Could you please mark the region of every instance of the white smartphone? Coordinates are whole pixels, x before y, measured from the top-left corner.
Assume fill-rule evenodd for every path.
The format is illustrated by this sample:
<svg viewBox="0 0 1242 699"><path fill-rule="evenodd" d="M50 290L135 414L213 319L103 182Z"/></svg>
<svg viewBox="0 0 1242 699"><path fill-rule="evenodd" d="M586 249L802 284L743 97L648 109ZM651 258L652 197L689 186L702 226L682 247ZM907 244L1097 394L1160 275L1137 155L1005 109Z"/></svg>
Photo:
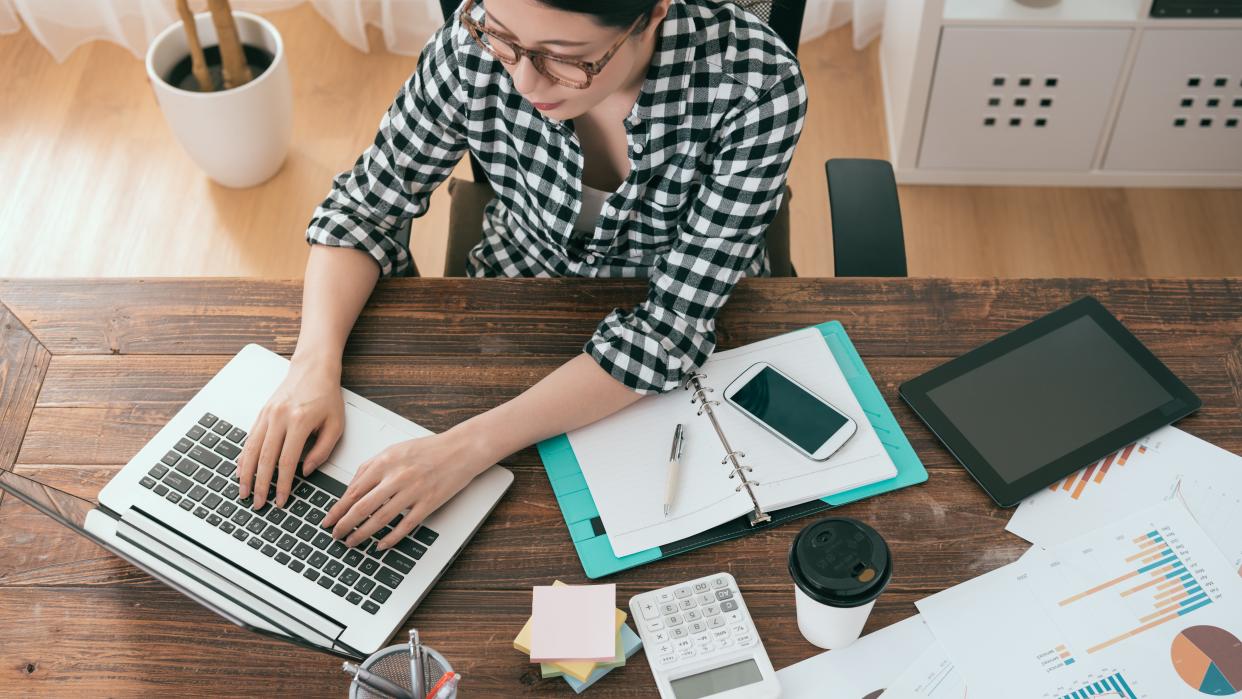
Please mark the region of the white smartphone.
<svg viewBox="0 0 1242 699"><path fill-rule="evenodd" d="M761 361L750 367L728 385L723 395L726 401L799 452L816 461L825 461L851 438L857 430L856 422L834 406L770 364Z"/></svg>

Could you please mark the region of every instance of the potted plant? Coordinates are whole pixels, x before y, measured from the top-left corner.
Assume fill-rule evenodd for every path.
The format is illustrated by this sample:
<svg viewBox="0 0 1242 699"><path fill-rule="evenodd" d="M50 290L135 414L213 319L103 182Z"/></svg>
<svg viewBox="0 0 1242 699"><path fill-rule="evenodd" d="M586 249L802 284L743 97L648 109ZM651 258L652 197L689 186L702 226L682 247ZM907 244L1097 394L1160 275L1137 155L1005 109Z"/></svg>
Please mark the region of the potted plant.
<svg viewBox="0 0 1242 699"><path fill-rule="evenodd" d="M187 0L177 0L181 22L169 26L154 39L146 54L147 75L168 124L184 149L212 180L229 187L249 187L267 180L279 170L289 150L292 128L292 92L283 42L279 33L271 23L256 15L231 11L228 0L207 0L208 11L192 15Z"/></svg>

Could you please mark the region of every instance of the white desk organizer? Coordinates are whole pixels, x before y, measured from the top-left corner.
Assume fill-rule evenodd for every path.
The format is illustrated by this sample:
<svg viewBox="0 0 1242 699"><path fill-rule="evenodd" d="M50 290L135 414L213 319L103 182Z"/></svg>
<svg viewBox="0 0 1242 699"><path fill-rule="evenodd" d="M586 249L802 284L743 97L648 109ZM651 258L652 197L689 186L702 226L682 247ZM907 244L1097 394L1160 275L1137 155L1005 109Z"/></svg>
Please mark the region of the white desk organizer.
<svg viewBox="0 0 1242 699"><path fill-rule="evenodd" d="M1149 17L1152 0L1064 0L1041 8L1023 5L1014 0L888 0L880 51L890 155L898 182L913 184L1242 187L1242 19L1170 19Z"/></svg>

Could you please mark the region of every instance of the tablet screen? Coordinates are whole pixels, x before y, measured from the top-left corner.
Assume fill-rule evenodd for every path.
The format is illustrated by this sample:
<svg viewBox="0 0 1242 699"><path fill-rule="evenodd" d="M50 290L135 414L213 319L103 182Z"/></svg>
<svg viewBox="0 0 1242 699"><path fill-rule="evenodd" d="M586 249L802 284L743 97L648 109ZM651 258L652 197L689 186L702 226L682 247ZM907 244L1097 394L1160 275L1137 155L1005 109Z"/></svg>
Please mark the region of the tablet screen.
<svg viewBox="0 0 1242 699"><path fill-rule="evenodd" d="M1090 316L1083 316L928 391L926 395L1006 481L1011 483L1162 406L1175 398Z"/></svg>

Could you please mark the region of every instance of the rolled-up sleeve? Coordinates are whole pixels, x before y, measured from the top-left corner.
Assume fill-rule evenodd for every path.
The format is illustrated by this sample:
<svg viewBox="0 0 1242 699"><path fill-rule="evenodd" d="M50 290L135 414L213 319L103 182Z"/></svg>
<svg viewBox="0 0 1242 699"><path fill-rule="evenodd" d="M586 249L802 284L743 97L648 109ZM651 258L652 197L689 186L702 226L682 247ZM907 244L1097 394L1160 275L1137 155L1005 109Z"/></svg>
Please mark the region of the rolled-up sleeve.
<svg viewBox="0 0 1242 699"><path fill-rule="evenodd" d="M417 69L401 90L383 118L372 144L360 155L352 169L335 176L329 195L316 209L306 231L307 243L354 248L367 252L376 260L383 276L406 275L412 267L410 252L396 235L410 218L422 216L427 210L432 191L449 175L467 148L464 102L456 55L454 32L458 25L454 18L433 36L420 55Z"/></svg>
<svg viewBox="0 0 1242 699"><path fill-rule="evenodd" d="M715 347L715 318L734 288L764 249L763 235L777 213L783 196L787 173L803 125L807 100L804 82L795 63L790 70L747 108L740 111L720 127L721 143L709 174L705 175L687 216L681 220L671 251L653 268L647 299L632 310L615 309L601 323L583 348L606 372L640 394L653 394L674 390L706 361Z"/></svg>

